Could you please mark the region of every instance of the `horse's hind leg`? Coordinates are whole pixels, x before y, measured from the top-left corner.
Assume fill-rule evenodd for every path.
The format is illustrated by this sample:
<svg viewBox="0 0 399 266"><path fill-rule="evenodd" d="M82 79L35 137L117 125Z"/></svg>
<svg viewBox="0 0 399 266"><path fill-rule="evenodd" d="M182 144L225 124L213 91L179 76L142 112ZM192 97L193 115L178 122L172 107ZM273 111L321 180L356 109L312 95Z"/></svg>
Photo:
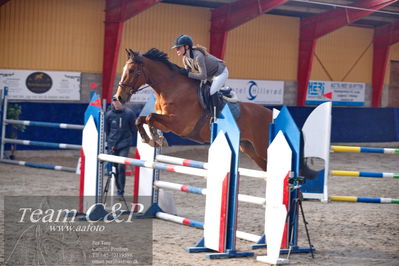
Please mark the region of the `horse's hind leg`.
<svg viewBox="0 0 399 266"><path fill-rule="evenodd" d="M249 156L261 169L265 171L266 169L266 159L259 156L250 141L241 141L240 144L240 150Z"/></svg>

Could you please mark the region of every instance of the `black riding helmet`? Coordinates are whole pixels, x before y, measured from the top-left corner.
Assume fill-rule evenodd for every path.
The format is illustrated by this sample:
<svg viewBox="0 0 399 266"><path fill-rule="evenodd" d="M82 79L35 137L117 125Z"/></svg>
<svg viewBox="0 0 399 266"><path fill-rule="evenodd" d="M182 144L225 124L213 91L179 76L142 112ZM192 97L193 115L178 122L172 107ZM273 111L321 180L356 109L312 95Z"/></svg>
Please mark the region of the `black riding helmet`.
<svg viewBox="0 0 399 266"><path fill-rule="evenodd" d="M193 45L193 41L191 37L187 35L181 35L176 38L174 46L172 46L172 49L182 46L187 45L191 48Z"/></svg>

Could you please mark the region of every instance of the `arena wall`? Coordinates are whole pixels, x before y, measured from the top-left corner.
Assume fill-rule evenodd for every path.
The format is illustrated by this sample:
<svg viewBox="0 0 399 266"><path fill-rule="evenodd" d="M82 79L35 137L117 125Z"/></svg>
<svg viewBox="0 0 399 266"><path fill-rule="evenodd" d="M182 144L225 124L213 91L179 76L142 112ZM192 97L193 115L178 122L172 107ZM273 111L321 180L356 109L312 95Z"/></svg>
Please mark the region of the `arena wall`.
<svg viewBox="0 0 399 266"><path fill-rule="evenodd" d="M88 102L88 89L85 85L94 81L100 85L96 92L101 92L101 80L103 48L104 12L105 2L96 0L79 1L75 0L34 0L9 1L0 7L0 33L3 40L0 44L0 69L19 69L73 71L82 72L81 102ZM230 79L280 80L285 81L284 105L296 105L296 83L298 52L299 18L264 14L230 31L228 35L225 59L230 71ZM168 53L172 62L181 65L181 60L170 48L173 41L178 35L184 33L192 35L196 43L209 47L209 35L211 10L207 8L159 3L125 22L117 70L119 75L126 57L124 49L129 48L143 52L150 48L155 47ZM373 29L346 26L317 40L316 54L311 75L311 80L329 80L366 83L366 97L365 106L370 106L371 98L372 45ZM390 60L399 60L399 43L391 47ZM388 64L383 97L383 107L386 102L389 79L389 66Z"/></svg>

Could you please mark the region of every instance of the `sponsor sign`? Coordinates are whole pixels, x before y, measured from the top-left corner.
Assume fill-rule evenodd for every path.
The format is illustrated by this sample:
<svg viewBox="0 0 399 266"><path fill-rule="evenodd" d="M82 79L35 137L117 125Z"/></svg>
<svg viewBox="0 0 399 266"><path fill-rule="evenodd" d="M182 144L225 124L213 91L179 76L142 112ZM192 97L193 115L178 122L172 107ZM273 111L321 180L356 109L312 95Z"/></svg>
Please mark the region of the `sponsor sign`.
<svg viewBox="0 0 399 266"><path fill-rule="evenodd" d="M284 81L251 80L241 79L230 79L226 81L226 85L232 88L237 94L239 101L248 102L253 102L259 104L279 105L283 104L284 86Z"/></svg>
<svg viewBox="0 0 399 266"><path fill-rule="evenodd" d="M306 100L306 104L317 105L327 101L331 101L333 105L356 106L363 106L365 97L365 83L342 82L328 81L309 81Z"/></svg>
<svg viewBox="0 0 399 266"><path fill-rule="evenodd" d="M47 100L51 101L56 100L80 100L80 88L81 72L42 71L20 70L2 69L0 71L0 84L1 88L8 87L8 91L9 99L24 100Z"/></svg>
<svg viewBox="0 0 399 266"><path fill-rule="evenodd" d="M246 102L253 102L259 104L279 105L283 104L284 85L284 81L274 81L256 80L234 79L228 79L225 84L227 86L232 88L236 93L239 101ZM154 93L151 87L149 87L133 95L132 96L130 101L134 103L145 103L150 95L154 94Z"/></svg>

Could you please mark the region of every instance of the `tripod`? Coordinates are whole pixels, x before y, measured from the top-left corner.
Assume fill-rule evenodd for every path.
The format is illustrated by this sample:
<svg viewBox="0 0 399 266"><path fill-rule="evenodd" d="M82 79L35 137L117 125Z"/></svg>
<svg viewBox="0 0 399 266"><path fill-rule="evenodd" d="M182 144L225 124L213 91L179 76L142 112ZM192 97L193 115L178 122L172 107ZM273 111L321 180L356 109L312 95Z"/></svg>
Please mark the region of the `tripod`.
<svg viewBox="0 0 399 266"><path fill-rule="evenodd" d="M296 179L291 181L290 183L294 185L294 189L297 190L297 196L294 200L295 202L295 206L293 211L294 215L298 210L298 206L299 207L304 225L306 233L309 246L309 249L305 249L308 250L306 251L311 253L313 259L314 257L314 247L312 243L311 242L310 236L308 228L308 223L305 216L302 204L303 200L303 195L301 189L301 185L305 182L305 178L303 177L297 177ZM296 245L296 240L294 241L293 239L295 230L291 230L290 243L290 244L288 255L289 258L291 251L297 251L294 249L299 249ZM291 223L295 223L297 221L290 221Z"/></svg>
<svg viewBox="0 0 399 266"><path fill-rule="evenodd" d="M113 206L113 201L115 188L113 187L116 186L118 190L119 189L116 180L116 168L115 164L112 164L111 172L108 176L104 189L104 194L103 192L104 197L103 198L103 203L105 206L107 199L109 190L111 190L111 206ZM127 211L129 209L128 205L124 196L125 195L121 195L120 198L124 203L126 207Z"/></svg>

